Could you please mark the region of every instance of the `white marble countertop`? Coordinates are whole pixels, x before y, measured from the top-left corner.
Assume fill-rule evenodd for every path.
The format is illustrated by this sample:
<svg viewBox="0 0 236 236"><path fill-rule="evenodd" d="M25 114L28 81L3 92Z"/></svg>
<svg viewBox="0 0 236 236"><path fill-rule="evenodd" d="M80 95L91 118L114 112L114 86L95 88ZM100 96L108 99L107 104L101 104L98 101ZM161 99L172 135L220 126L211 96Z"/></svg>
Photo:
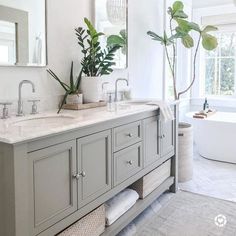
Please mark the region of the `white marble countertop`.
<svg viewBox="0 0 236 236"><path fill-rule="evenodd" d="M96 108L92 109L77 111L62 110L58 116L56 110L35 115L29 115L22 117L14 117L4 120L0 120L0 142L10 144L14 144L22 142L30 141L35 139L65 132L88 126L99 123L132 115L144 112L153 111L157 110L157 106L146 105L142 104L125 104L120 103L116 105L116 110L111 112L107 110L107 107Z"/></svg>

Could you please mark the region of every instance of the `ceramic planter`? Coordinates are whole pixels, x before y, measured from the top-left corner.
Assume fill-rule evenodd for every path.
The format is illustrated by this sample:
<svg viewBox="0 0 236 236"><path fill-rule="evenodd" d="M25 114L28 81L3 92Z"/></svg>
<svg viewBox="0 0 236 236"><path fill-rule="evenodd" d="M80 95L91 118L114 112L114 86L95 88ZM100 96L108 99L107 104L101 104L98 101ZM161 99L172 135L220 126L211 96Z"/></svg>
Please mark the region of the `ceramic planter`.
<svg viewBox="0 0 236 236"><path fill-rule="evenodd" d="M80 88L82 92L84 97L84 101L85 103L89 103L98 102L102 100L102 85L103 81L101 77L82 77Z"/></svg>
<svg viewBox="0 0 236 236"><path fill-rule="evenodd" d="M66 103L71 105L76 104L83 104L83 94L70 94L72 95L68 95L66 99Z"/></svg>

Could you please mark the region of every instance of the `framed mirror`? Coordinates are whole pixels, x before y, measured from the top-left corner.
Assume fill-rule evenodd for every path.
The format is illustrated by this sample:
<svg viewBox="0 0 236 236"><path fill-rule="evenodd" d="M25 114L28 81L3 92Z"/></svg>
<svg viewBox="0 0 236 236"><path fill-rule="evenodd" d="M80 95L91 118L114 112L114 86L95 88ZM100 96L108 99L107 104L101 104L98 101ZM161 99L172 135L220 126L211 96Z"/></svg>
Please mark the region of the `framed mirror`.
<svg viewBox="0 0 236 236"><path fill-rule="evenodd" d="M0 0L0 66L30 66L39 67L46 66L47 62L46 30L46 0Z"/></svg>
<svg viewBox="0 0 236 236"><path fill-rule="evenodd" d="M128 67L128 0L95 0L95 25L98 32L102 32L106 35L102 39L101 43L104 48L107 44L111 44L118 41L123 47L116 53L115 60L116 66L115 64L114 69L124 69Z"/></svg>

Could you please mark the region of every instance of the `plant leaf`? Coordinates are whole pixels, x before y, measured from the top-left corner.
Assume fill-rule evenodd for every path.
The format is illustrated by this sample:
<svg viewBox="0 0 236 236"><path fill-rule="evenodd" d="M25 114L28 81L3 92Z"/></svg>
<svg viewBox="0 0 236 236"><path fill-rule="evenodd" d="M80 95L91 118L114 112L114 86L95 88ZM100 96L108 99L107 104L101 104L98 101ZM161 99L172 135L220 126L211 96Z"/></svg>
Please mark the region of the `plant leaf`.
<svg viewBox="0 0 236 236"><path fill-rule="evenodd" d="M73 62L72 60L71 66L70 79L70 88L72 89L74 87L74 83L73 72Z"/></svg>
<svg viewBox="0 0 236 236"><path fill-rule="evenodd" d="M184 36L188 35L188 32L184 31L181 27L176 27L176 30L175 28L178 37L181 38L186 37Z"/></svg>
<svg viewBox="0 0 236 236"><path fill-rule="evenodd" d="M163 45L164 43L164 38L151 31L148 31L147 34L152 37L153 40L158 41L160 41Z"/></svg>
<svg viewBox="0 0 236 236"><path fill-rule="evenodd" d="M127 33L125 29L121 30L120 33L121 37L125 40L127 40Z"/></svg>
<svg viewBox="0 0 236 236"><path fill-rule="evenodd" d="M200 27L197 23L191 22L189 22L189 26L192 28L190 29L196 31L200 33L201 31Z"/></svg>
<svg viewBox="0 0 236 236"><path fill-rule="evenodd" d="M182 43L186 48L190 48L194 47L194 41L192 37L188 34L189 35L184 36L182 39Z"/></svg>
<svg viewBox="0 0 236 236"><path fill-rule="evenodd" d="M179 19L184 19L188 18L188 16L184 11L184 6L183 2L179 1L175 1L173 4L172 8L171 8L167 11L171 12L171 15L172 19L176 19L181 18Z"/></svg>
<svg viewBox="0 0 236 236"><path fill-rule="evenodd" d="M107 45L109 46L117 44L122 46L126 44L125 40L121 37L117 35L112 35L108 37L107 41Z"/></svg>
<svg viewBox="0 0 236 236"><path fill-rule="evenodd" d="M78 77L77 78L76 85L75 86L77 91L79 91L80 86L82 77L83 70L83 66L80 72Z"/></svg>
<svg viewBox="0 0 236 236"><path fill-rule="evenodd" d="M59 114L62 108L66 101L66 99L70 93L71 92L66 92L66 94L65 94L61 103L59 107L59 109L57 113L58 114Z"/></svg>
<svg viewBox="0 0 236 236"><path fill-rule="evenodd" d="M184 19L188 18L188 15L182 11L176 11L178 12L174 13L173 17L174 19L179 18Z"/></svg>
<svg viewBox="0 0 236 236"><path fill-rule="evenodd" d="M175 1L177 2L174 2L172 8L174 13L178 11L183 11L184 7L184 6L183 2L179 1Z"/></svg>
<svg viewBox="0 0 236 236"><path fill-rule="evenodd" d="M202 36L202 45L204 48L205 49L209 51L214 50L216 47L217 49L218 43L217 38L209 34L205 33L203 33Z"/></svg>
<svg viewBox="0 0 236 236"><path fill-rule="evenodd" d="M71 90L70 89L70 87L59 79L58 77L52 70L48 69L47 70L47 71L52 77L53 78L57 81L58 81L61 86L62 86L65 91Z"/></svg>
<svg viewBox="0 0 236 236"><path fill-rule="evenodd" d="M89 18L84 18L84 21L88 28L90 32L91 36L92 37L97 34L97 32L93 25L92 24L88 19Z"/></svg>
<svg viewBox="0 0 236 236"><path fill-rule="evenodd" d="M207 33L212 31L216 31L219 29L217 27L210 25L206 26L202 31L203 33Z"/></svg>
<svg viewBox="0 0 236 236"><path fill-rule="evenodd" d="M188 21L181 19L176 19L176 20L178 24L178 28L180 28L182 32L184 32L189 33L191 30L192 29L190 23Z"/></svg>

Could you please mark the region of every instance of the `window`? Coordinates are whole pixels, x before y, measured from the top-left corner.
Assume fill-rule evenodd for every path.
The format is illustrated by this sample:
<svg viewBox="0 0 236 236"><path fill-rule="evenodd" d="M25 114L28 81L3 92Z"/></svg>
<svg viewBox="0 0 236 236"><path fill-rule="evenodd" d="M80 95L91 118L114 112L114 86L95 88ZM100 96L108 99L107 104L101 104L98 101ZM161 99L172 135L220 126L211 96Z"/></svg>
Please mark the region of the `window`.
<svg viewBox="0 0 236 236"><path fill-rule="evenodd" d="M231 96L235 94L235 90L236 82L235 83L236 75L236 30L230 30L225 31L221 30L214 34L217 38L219 44L217 49L213 51L204 51L202 60L202 64L201 68L203 73L204 83L204 95L209 96Z"/></svg>
<svg viewBox="0 0 236 236"><path fill-rule="evenodd" d="M0 45L0 63L8 63L9 59L9 52L8 47L4 45Z"/></svg>

